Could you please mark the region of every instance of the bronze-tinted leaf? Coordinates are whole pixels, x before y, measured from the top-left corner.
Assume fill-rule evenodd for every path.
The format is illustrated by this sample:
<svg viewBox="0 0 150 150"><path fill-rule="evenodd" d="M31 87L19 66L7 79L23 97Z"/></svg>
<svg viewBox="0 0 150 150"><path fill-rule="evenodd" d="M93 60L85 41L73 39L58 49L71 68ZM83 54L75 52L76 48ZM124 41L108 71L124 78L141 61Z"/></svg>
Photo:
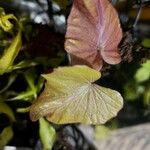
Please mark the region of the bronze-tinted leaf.
<svg viewBox="0 0 150 150"><path fill-rule="evenodd" d="M116 91L96 85L93 82L100 78L101 74L97 71L90 68L86 66L75 66L71 67L62 67L55 69L53 73L44 75L42 76L47 80L45 89L38 99L33 104L30 109L30 115L32 120L35 121L44 116L51 122L59 124L75 123L96 124L100 124L104 123L116 115L118 111L122 108L123 102L121 95Z"/></svg>

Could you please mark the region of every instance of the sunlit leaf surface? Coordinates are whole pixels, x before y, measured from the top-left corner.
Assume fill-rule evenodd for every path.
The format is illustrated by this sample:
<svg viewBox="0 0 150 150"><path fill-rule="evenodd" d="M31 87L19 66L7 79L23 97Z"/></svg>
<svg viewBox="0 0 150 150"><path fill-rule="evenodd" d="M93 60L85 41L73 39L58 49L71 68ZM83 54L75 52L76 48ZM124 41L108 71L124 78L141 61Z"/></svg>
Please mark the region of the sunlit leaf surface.
<svg viewBox="0 0 150 150"><path fill-rule="evenodd" d="M109 64L118 64L121 60L119 52L117 47L122 37L122 32L119 21L118 16L116 11L108 0L74 0L72 9L68 19L65 47L66 51L70 54L72 64L85 64L94 68L95 69L100 70L103 64L103 60Z"/></svg>
<svg viewBox="0 0 150 150"><path fill-rule="evenodd" d="M45 150L51 150L56 139L56 132L52 125L43 118L40 118L39 121L40 126L39 131L41 142L42 140L43 148Z"/></svg>
<svg viewBox="0 0 150 150"><path fill-rule="evenodd" d="M123 102L121 95L116 91L106 88L105 88L93 83L94 81L98 80L101 76L99 72L90 68L86 66L75 66L71 67L62 67L55 69L53 73L42 75L47 81L45 86L46 86L44 91L31 107L30 112L31 119L34 121L38 120L40 117L45 116L50 121L58 124L75 123L96 124L100 124L104 123L108 120L116 115L118 111L122 108Z"/></svg>
<svg viewBox="0 0 150 150"><path fill-rule="evenodd" d="M19 31L15 38L14 38L12 42L8 48L4 50L4 53L0 59L0 74L2 74L8 71L12 64L13 64L14 60L18 54L20 50L22 43L21 35L21 31Z"/></svg>

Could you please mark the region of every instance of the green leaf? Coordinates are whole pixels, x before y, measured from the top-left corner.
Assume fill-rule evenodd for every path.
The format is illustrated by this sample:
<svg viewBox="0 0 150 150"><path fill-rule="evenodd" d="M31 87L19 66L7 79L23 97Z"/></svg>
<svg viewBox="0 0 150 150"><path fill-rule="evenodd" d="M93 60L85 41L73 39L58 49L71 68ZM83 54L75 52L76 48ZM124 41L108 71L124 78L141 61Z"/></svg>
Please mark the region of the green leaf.
<svg viewBox="0 0 150 150"><path fill-rule="evenodd" d="M66 9L68 2L68 0L52 0L52 1L57 3L60 7L62 9Z"/></svg>
<svg viewBox="0 0 150 150"><path fill-rule="evenodd" d="M148 87L145 92L144 94L143 101L144 99L144 103L147 107L148 106L150 105L150 87Z"/></svg>
<svg viewBox="0 0 150 150"><path fill-rule="evenodd" d="M33 94L32 94L34 98L37 98L37 90L36 86L34 82L35 82L35 77L36 79L35 72L32 70L30 70L26 72L25 71L24 75L27 82L29 86L30 90L30 92L31 90Z"/></svg>
<svg viewBox="0 0 150 150"><path fill-rule="evenodd" d="M41 95L33 104L31 107L30 112L31 119L34 121L38 119L43 116L46 116L49 121L59 124L74 123L97 124L102 124L104 123L113 117L117 115L118 111L122 108L123 100L120 94L116 91L103 87L96 85L94 82L100 78L100 72L92 69L86 66L75 66L71 67L62 67L55 69L53 73L42 75L47 81L44 92Z"/></svg>
<svg viewBox="0 0 150 150"><path fill-rule="evenodd" d="M150 48L150 38L146 38L142 41L142 45L147 48Z"/></svg>
<svg viewBox="0 0 150 150"><path fill-rule="evenodd" d="M1 46L6 45L6 43L7 43L9 42L5 40L1 40L4 39L5 35L6 36L4 31L0 28L0 40Z"/></svg>
<svg viewBox="0 0 150 150"><path fill-rule="evenodd" d="M50 123L45 120L44 118L40 118L39 121L40 126L39 131L41 141L43 145L43 149L46 150L51 150L55 141L56 137L56 132L55 130Z"/></svg>
<svg viewBox="0 0 150 150"><path fill-rule="evenodd" d="M3 89L0 90L0 94L7 90L15 80L17 76L17 74L16 73L12 73L9 77L8 82Z"/></svg>
<svg viewBox="0 0 150 150"><path fill-rule="evenodd" d="M9 127L4 128L0 134L0 149L1 149L12 139L13 135L13 131L11 126L7 126Z"/></svg>
<svg viewBox="0 0 150 150"><path fill-rule="evenodd" d="M150 60L148 60L143 64L142 65L144 68L149 70L150 73Z"/></svg>
<svg viewBox="0 0 150 150"><path fill-rule="evenodd" d="M98 139L106 139L110 134L111 130L107 127L103 125L99 125L95 127L95 138Z"/></svg>
<svg viewBox="0 0 150 150"><path fill-rule="evenodd" d="M14 97L7 100L18 100L25 101L29 101L33 99L33 95L34 95L33 91L30 90L32 89L27 89L26 91L16 94L18 95Z"/></svg>
<svg viewBox="0 0 150 150"><path fill-rule="evenodd" d="M135 78L137 82L143 82L149 79L150 75L150 71L144 68L140 68L140 70L139 68L135 75Z"/></svg>
<svg viewBox="0 0 150 150"><path fill-rule="evenodd" d="M44 83L44 80L41 76L38 80L37 77L37 75L34 69L32 69L34 68L30 69L25 72L24 71L24 76L26 81L28 85L27 90L26 90L22 92L17 94L18 95L12 98L9 98L9 100L21 100L28 101L32 101L32 100L37 98L37 94L41 91L42 88Z"/></svg>
<svg viewBox="0 0 150 150"><path fill-rule="evenodd" d="M13 112L9 106L3 102L0 101L0 113L4 113L5 114L9 117L10 121L15 121L15 117Z"/></svg>
<svg viewBox="0 0 150 150"><path fill-rule="evenodd" d="M0 16L3 15L5 15L5 12L3 8L1 6L0 9Z"/></svg>
<svg viewBox="0 0 150 150"><path fill-rule="evenodd" d="M3 8L0 8L0 27L6 32L10 32L12 30L13 26L14 25L10 22L10 18L12 21L12 19L17 21L16 17L12 14L10 14L6 15Z"/></svg>
<svg viewBox="0 0 150 150"><path fill-rule="evenodd" d="M18 54L22 44L21 35L21 31L19 31L17 35L13 40L10 46L5 50L3 55L0 59L0 75L8 71L11 66L13 63L15 59Z"/></svg>
<svg viewBox="0 0 150 150"><path fill-rule="evenodd" d="M19 113L26 113L30 111L30 107L25 107L27 108L17 108L16 112L17 111Z"/></svg>
<svg viewBox="0 0 150 150"><path fill-rule="evenodd" d="M27 68L33 67L37 65L37 63L35 62L32 61L34 60L24 60L18 63L19 64L14 65L8 69L10 69L10 71L15 70Z"/></svg>
<svg viewBox="0 0 150 150"><path fill-rule="evenodd" d="M143 94L145 90L144 86L142 86L136 83L135 80L131 79L133 80L129 80L124 86L124 96L126 100L134 101L135 100L142 94Z"/></svg>
<svg viewBox="0 0 150 150"><path fill-rule="evenodd" d="M137 82L143 82L149 79L150 77L150 60L148 60L143 64L142 65L137 71L135 75L135 78Z"/></svg>

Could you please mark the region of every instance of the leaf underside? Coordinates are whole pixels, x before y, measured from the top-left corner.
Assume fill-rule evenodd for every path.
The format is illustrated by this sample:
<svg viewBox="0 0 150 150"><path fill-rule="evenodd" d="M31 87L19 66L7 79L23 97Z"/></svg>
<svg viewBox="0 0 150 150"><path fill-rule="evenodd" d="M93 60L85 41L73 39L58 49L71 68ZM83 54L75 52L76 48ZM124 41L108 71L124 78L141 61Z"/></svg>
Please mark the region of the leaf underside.
<svg viewBox="0 0 150 150"><path fill-rule="evenodd" d="M43 92L31 107L30 114L31 120L35 121L44 116L51 122L58 124L74 123L95 124L102 124L110 119L115 116L122 107L123 103L123 100L120 94L116 91L106 88L100 86L92 83L101 77L99 72L90 68L86 66L74 66L72 67L62 67L55 69L53 73L44 75L43 76L47 81L45 86L45 90Z"/></svg>

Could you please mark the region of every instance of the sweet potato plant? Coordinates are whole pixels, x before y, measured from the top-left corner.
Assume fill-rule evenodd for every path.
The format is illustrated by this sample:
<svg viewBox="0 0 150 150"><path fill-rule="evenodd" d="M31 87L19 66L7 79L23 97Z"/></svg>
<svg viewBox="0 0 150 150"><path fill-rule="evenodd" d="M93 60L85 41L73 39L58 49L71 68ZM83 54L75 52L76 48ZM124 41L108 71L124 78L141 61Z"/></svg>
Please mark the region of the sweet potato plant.
<svg viewBox="0 0 150 150"><path fill-rule="evenodd" d="M144 20L145 25L149 23L149 16L143 17L146 14L141 14L142 9L149 9L149 1L118 2L114 0L75 0L71 1L65 0L46 0L42 2L39 0L25 2L28 4L33 4L43 12L46 16L41 23L37 23L37 18L32 18L33 14L24 6L22 2L8 0L0 2L0 127L1 131L0 138L0 148L4 147L5 145L28 146L34 147L39 139L42 144L43 149L72 149L70 143L63 140L66 136L63 128L70 127L75 131L73 135L76 138L80 137L86 141L89 149L91 145L87 142L82 133L78 128L78 124L84 124L98 126L106 123L106 125L111 124L111 119L117 116L118 112L122 109L120 114L116 121L123 118L127 105L138 101L143 110L142 114L147 113L147 117L144 121L148 121L149 115L150 85L149 87L150 71L150 55L149 51L150 45L150 35L138 32L138 24ZM25 134L25 138L33 139L25 145L21 145L22 141L19 141L20 134ZM57 26L56 17L61 16L66 20L65 25ZM80 143L80 148L76 146L74 149L87 149ZM125 11L123 6L127 6L128 13ZM134 8L139 8L135 15ZM37 10L35 8L34 13L40 14ZM43 21L47 16L47 21ZM19 2L22 9L19 8ZM42 14L39 18L42 20Z"/></svg>

